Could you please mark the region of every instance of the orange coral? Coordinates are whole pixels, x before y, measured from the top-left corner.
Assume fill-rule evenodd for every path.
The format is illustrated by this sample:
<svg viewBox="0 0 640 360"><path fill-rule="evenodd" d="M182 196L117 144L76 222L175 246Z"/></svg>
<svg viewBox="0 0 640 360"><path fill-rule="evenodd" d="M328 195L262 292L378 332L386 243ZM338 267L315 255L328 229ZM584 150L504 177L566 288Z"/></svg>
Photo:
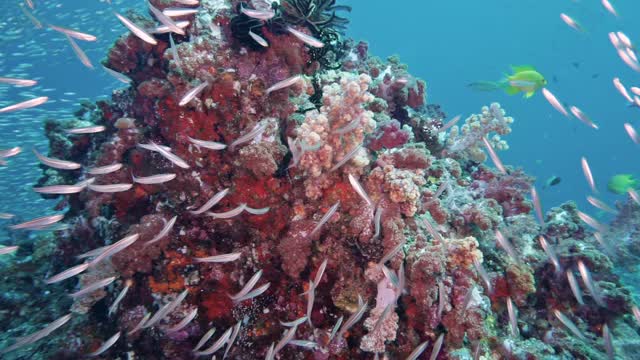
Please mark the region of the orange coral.
<svg viewBox="0 0 640 360"><path fill-rule="evenodd" d="M185 286L184 278L182 276L182 269L191 262L190 260L183 255L175 251L166 251L165 255L170 261L165 267L164 276L164 280L157 280L153 275L149 279L149 286L154 293L174 293L183 290Z"/></svg>

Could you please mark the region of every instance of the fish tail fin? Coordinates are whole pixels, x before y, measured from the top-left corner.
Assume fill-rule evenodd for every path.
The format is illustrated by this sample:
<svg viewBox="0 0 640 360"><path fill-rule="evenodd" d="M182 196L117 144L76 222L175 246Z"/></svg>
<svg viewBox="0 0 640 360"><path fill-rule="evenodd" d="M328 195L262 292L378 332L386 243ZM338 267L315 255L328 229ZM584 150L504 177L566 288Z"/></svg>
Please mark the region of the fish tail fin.
<svg viewBox="0 0 640 360"><path fill-rule="evenodd" d="M494 91L499 90L504 88L506 84L502 81L498 82L492 81L481 81L477 82L469 83L468 87L475 91Z"/></svg>

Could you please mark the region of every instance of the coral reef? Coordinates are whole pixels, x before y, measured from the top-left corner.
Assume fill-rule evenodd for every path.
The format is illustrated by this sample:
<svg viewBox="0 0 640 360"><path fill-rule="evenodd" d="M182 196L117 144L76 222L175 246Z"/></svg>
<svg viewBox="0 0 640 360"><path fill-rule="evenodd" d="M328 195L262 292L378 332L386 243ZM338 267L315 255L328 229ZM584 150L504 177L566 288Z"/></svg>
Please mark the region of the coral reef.
<svg viewBox="0 0 640 360"><path fill-rule="evenodd" d="M87 183L81 192L61 196L57 209L66 209L63 229L12 240L21 249L1 264L0 273L12 282L3 282L1 322L4 329L0 344L5 348L71 311L72 320L34 347L26 347L6 353L6 358L77 359L93 351L118 331L123 336L103 354L107 358L190 359L202 335L214 327L217 332L196 354L241 359L275 358L282 359L404 359L420 344L428 340L427 356L439 335L445 338L438 359L469 359L474 352L488 359L606 358L599 339L604 323L612 329L618 355L631 359L638 350L637 326L631 322L632 300L598 238L620 235L592 233L580 220L575 204L568 203L547 212L543 226L534 221L530 193L533 179L520 170L495 171L487 166L482 138L486 136L495 148L504 151L512 120L496 102L467 118L464 125L441 132L446 115L436 104L427 104L425 81L412 77L396 57L384 61L367 55L367 46L339 36L346 20L334 14L347 9L330 0L285 0L270 7L258 2L206 0L195 14L180 17L191 21L172 48L168 34L155 34L158 45L149 45L131 33L121 37L107 55L104 65L133 79L128 89L115 92L110 100L86 106L69 122L47 122L51 156L81 163L81 170L67 171L44 168L40 185ZM625 222L627 261L638 258L638 205L625 204L617 221ZM42 280L87 260L87 272L50 286ZM103 124L105 132L71 136L65 128ZM73 300L67 294L112 277L116 280ZM567 270L581 277L582 299L578 300L568 283ZM346 56L326 60L316 41ZM94 168L119 163L123 166L110 173L97 174ZM557 258L557 265L539 240L542 235ZM287 26L317 38L294 37ZM581 340L565 319L570 319L587 341ZM161 10L175 2L151 1ZM151 27L151 20L131 15L139 23ZM169 173L169 181L146 177ZM104 185L119 185L104 193Z"/></svg>

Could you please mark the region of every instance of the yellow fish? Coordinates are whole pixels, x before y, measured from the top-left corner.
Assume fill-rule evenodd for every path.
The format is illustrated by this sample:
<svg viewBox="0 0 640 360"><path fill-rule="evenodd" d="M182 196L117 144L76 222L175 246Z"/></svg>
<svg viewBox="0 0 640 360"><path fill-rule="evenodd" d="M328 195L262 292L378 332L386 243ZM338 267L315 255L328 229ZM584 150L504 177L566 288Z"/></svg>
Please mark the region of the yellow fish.
<svg viewBox="0 0 640 360"><path fill-rule="evenodd" d="M482 81L469 84L472 89L480 91L493 91L503 89L508 95L514 95L520 92L523 92L525 98L529 98L539 89L545 86L547 82L543 75L536 71L534 67L526 65L520 66L512 66L512 70L513 74L507 75L501 80L496 82L490 81Z"/></svg>
<svg viewBox="0 0 640 360"><path fill-rule="evenodd" d="M618 194L623 194L627 193L628 189L634 189L638 187L639 183L637 179L635 179L633 175L629 174L619 174L612 177L607 185L609 191Z"/></svg>

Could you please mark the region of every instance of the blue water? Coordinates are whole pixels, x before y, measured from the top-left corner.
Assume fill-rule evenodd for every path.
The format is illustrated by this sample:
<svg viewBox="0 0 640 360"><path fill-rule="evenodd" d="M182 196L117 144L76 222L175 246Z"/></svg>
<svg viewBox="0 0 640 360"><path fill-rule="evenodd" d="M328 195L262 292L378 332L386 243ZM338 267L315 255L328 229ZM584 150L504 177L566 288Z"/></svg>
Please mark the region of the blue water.
<svg viewBox="0 0 640 360"><path fill-rule="evenodd" d="M499 154L505 164L523 167L528 174L535 176L543 207L548 209L568 200L575 200L581 208L595 215L599 212L585 201L591 192L581 170L580 159L583 155L588 159L602 199L611 204L618 200L624 200L624 196L608 193L606 184L611 176L618 173L632 173L640 176L637 159L639 149L630 140L623 128L625 121L640 127L640 108L627 108L625 99L613 88L612 79L619 76L627 88L640 85L640 75L627 67L618 57L607 36L610 31L622 31L640 43L640 1L612 1L621 16L617 18L607 12L598 1L492 0L404 1L402 6L386 1L344 1L353 6L349 35L356 39L367 39L370 53L382 57L398 53L413 75L425 79L427 83L428 102L441 104L450 118L458 114L478 113L481 107L497 100L514 120L512 133L504 137L511 149ZM579 107L601 126L599 130L591 129L574 118L568 119L552 108L540 93L527 100L518 95L475 92L467 88L468 83L480 80L498 80L512 65L531 64L549 80L548 88L563 102ZM589 31L585 34L577 33L558 17L563 11L577 20ZM561 184L541 192L542 183L553 174L562 178Z"/></svg>
<svg viewBox="0 0 640 360"><path fill-rule="evenodd" d="M584 200L590 192L580 167L580 157L589 159L600 193L599 197L611 204L625 197L609 193L606 189L607 180L616 173L639 173L636 160L637 149L624 132L622 124L627 121L639 126L640 108L628 108L612 84L612 77L619 76L627 87L640 85L640 76L628 68L617 56L607 37L608 32L622 30L633 39L640 37L640 26L632 14L640 12L640 3L620 0L615 4L622 17L617 18L606 12L599 1L573 1L495 0L407 1L400 5L382 1L351 0L340 2L353 6L348 36L369 41L371 54L383 57L398 53L413 75L427 80L428 103L441 104L448 115L477 113L483 105L498 101L515 120L512 134L505 137L511 149L500 154L504 163L522 167L537 179L538 189L552 174L561 177L562 183L541 193L543 208L548 209L568 200L575 200L586 212L599 213ZM39 86L28 88L0 87L0 105L6 105L44 94L52 99L45 106L26 111L1 115L0 128L4 137L2 148L21 145L26 153L10 160L11 167L0 167L0 190L9 196L0 196L0 211L12 212L27 218L48 211L51 205L30 190L41 174L34 156L29 153L32 147L45 151L48 143L43 135L42 125L45 118L62 119L71 117L81 99L97 100L109 97L121 84L103 71L100 62L115 39L126 31L111 14L110 10L124 11L132 7L143 8L144 2L113 1L113 6L100 1L35 2L38 6L34 13L42 22L79 29L98 36L98 42L79 42L95 66L93 70L84 67L77 59L63 36L51 30L35 28L14 3L7 6L0 28L3 37L0 60L0 73L4 76L19 76L39 80ZM574 118L567 119L554 110L539 93L529 100L500 93L472 92L466 84L480 80L498 80L511 64L529 64L535 66L549 81L548 88L565 103L577 105L598 123L600 130L591 129ZM581 22L588 32L584 34L576 32L559 19L560 12L565 12Z"/></svg>

